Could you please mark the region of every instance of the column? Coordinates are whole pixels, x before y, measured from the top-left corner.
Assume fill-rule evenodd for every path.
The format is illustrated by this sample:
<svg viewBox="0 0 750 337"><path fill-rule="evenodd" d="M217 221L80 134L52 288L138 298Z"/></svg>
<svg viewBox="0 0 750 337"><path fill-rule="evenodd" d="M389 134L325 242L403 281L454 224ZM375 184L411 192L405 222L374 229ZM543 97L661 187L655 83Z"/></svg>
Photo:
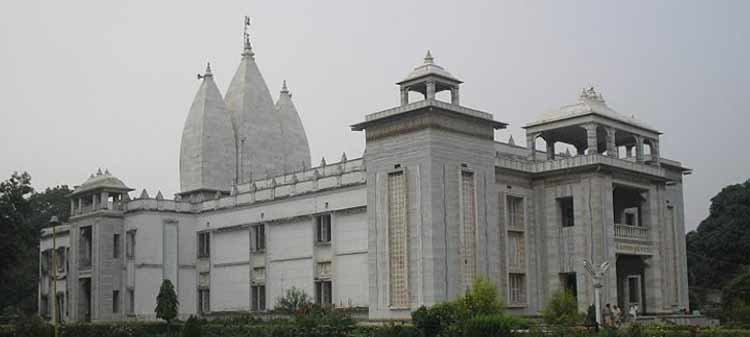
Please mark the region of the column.
<svg viewBox="0 0 750 337"><path fill-rule="evenodd" d="M616 158L618 157L618 152L616 146L615 140L616 130L612 127L607 127L605 128L607 135L607 150L608 156Z"/></svg>
<svg viewBox="0 0 750 337"><path fill-rule="evenodd" d="M634 136L636 143L635 148L636 146L636 161L640 163L644 163L644 149L643 144L644 146L644 141L643 137L638 135L634 135Z"/></svg>
<svg viewBox="0 0 750 337"><path fill-rule="evenodd" d="M82 212L82 198L79 197L78 200L78 214L81 214Z"/></svg>
<svg viewBox="0 0 750 337"><path fill-rule="evenodd" d="M109 197L109 193L107 192L102 192L100 197L101 207L99 208L104 209L109 209L109 205L108 201Z"/></svg>
<svg viewBox="0 0 750 337"><path fill-rule="evenodd" d="M574 145L576 149L576 154L577 156L584 155L585 153L586 146L584 145L577 144L575 145Z"/></svg>
<svg viewBox="0 0 750 337"><path fill-rule="evenodd" d="M459 88L460 87L456 86L452 88L451 89L451 103L455 105L460 105L459 96Z"/></svg>
<svg viewBox="0 0 750 337"><path fill-rule="evenodd" d="M527 134L527 147L530 151L530 160L536 160L536 154L535 141L539 134L537 133L530 133L532 134Z"/></svg>
<svg viewBox="0 0 750 337"><path fill-rule="evenodd" d="M626 145L626 157L628 158L632 158L633 156L632 151L634 147L634 145Z"/></svg>
<svg viewBox="0 0 750 337"><path fill-rule="evenodd" d="M593 123L589 123L583 125L586 131L587 137L587 141L588 149L587 154L598 154L597 125Z"/></svg>
<svg viewBox="0 0 750 337"><path fill-rule="evenodd" d="M551 139L545 139L546 143L547 159L548 160L554 160L555 158L555 141Z"/></svg>
<svg viewBox="0 0 750 337"><path fill-rule="evenodd" d="M407 105L408 103L408 89L404 87L403 86L400 90L401 96L401 105Z"/></svg>
<svg viewBox="0 0 750 337"><path fill-rule="evenodd" d="M651 140L651 159L658 167L660 164L659 141L658 139L657 139L653 140Z"/></svg>
<svg viewBox="0 0 750 337"><path fill-rule="evenodd" d="M74 199L71 198L70 201L70 214L73 215L75 214L75 203Z"/></svg>
<svg viewBox="0 0 750 337"><path fill-rule="evenodd" d="M436 91L435 82L433 81L427 81L426 84L426 99L434 99L435 97L435 89Z"/></svg>

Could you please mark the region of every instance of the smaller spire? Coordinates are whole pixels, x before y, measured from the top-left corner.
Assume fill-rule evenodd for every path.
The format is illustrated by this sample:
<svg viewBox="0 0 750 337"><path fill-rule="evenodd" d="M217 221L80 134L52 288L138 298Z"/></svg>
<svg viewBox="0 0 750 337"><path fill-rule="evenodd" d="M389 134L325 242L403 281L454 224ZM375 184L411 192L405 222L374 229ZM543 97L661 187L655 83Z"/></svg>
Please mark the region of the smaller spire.
<svg viewBox="0 0 750 337"><path fill-rule="evenodd" d="M143 190L140 196L140 199L148 199L150 198L148 193L146 189L143 189Z"/></svg>
<svg viewBox="0 0 750 337"><path fill-rule="evenodd" d="M345 162L347 161L347 157L345 152L342 152L341 161L341 162Z"/></svg>
<svg viewBox="0 0 750 337"><path fill-rule="evenodd" d="M105 169L104 175L107 176L111 176L111 174L108 169Z"/></svg>
<svg viewBox="0 0 750 337"><path fill-rule="evenodd" d="M515 145L515 141L514 140L513 135L510 135L509 139L508 140L508 144L511 145Z"/></svg>
<svg viewBox="0 0 750 337"><path fill-rule="evenodd" d="M100 168L99 168L96 174L96 176L101 176L103 174Z"/></svg>
<svg viewBox="0 0 750 337"><path fill-rule="evenodd" d="M158 191L158 192L155 198L157 199L155 200L163 200L164 198L161 192L162 191Z"/></svg>
<svg viewBox="0 0 750 337"><path fill-rule="evenodd" d="M286 80L283 80L282 85L281 91L279 92L284 93L289 93L289 89L288 91Z"/></svg>
<svg viewBox="0 0 750 337"><path fill-rule="evenodd" d="M434 59L431 54L429 48L424 59L424 63L427 64L432 64L434 63Z"/></svg>
<svg viewBox="0 0 750 337"><path fill-rule="evenodd" d="M320 165L321 167L325 167L326 166L326 162L325 157L322 157L321 163Z"/></svg>

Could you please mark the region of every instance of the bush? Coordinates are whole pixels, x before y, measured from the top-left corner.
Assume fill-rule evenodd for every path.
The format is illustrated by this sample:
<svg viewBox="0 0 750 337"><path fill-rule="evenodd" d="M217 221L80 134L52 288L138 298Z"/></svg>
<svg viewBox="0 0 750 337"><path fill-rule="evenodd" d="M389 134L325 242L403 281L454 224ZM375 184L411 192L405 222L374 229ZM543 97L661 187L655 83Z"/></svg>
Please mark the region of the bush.
<svg viewBox="0 0 750 337"><path fill-rule="evenodd" d="M412 312L411 317L416 329L420 332L422 337L434 337L439 335L450 326L459 322L466 318L466 314L459 302L446 302L434 306L430 308L423 306Z"/></svg>
<svg viewBox="0 0 750 337"><path fill-rule="evenodd" d="M275 311L288 314L294 314L298 311L304 307L309 306L312 302L309 296L302 290L295 287L286 290L285 296L278 298L274 310Z"/></svg>
<svg viewBox="0 0 750 337"><path fill-rule="evenodd" d="M185 323L182 328L181 337L201 337L201 327L203 322L202 322L194 316L192 314Z"/></svg>
<svg viewBox="0 0 750 337"><path fill-rule="evenodd" d="M474 280L471 289L466 295L463 300L465 308L469 316L484 315L489 315L500 314L504 312L505 307L503 299L499 295L496 286L487 279L481 277Z"/></svg>
<svg viewBox="0 0 750 337"><path fill-rule="evenodd" d="M35 315L29 316L21 316L15 323L13 336L18 337L44 337L53 336L53 327L42 320L39 316Z"/></svg>
<svg viewBox="0 0 750 337"><path fill-rule="evenodd" d="M569 291L557 290L552 296L541 312L544 322L550 325L565 326L573 326L581 324L584 318L584 315L578 312L578 308L576 299Z"/></svg>
<svg viewBox="0 0 750 337"><path fill-rule="evenodd" d="M385 326L380 327L376 327L369 329L365 332L358 335L361 337L420 337L420 333L414 326L403 324L392 323Z"/></svg>
<svg viewBox="0 0 750 337"><path fill-rule="evenodd" d="M513 330L519 328L522 322L519 318L498 314L493 315L481 315L473 317L464 323L462 327L462 335L465 337L501 337L514 336Z"/></svg>

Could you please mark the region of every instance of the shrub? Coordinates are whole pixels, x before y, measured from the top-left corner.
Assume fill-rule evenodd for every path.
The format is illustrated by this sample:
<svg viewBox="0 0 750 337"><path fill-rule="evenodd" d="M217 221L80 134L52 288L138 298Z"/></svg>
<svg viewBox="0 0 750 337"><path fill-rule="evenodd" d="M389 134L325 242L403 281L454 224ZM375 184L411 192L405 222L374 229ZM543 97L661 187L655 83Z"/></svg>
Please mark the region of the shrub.
<svg viewBox="0 0 750 337"><path fill-rule="evenodd" d="M569 291L557 290L552 296L541 312L543 318L546 323L551 325L570 326L574 326L582 323L584 317L578 310L576 298Z"/></svg>
<svg viewBox="0 0 750 337"><path fill-rule="evenodd" d="M28 316L21 316L15 323L14 328L15 332L12 336L19 337L47 337L53 335L53 330L52 326L43 321L39 316L35 315Z"/></svg>
<svg viewBox="0 0 750 337"><path fill-rule="evenodd" d="M440 335L442 332L447 330L449 326L461 321L466 318L466 314L459 302L448 302L439 304L429 308L423 306L412 312L411 317L416 329L420 332L422 337L434 337Z"/></svg>
<svg viewBox="0 0 750 337"><path fill-rule="evenodd" d="M474 279L471 290L467 293L463 300L465 308L469 316L482 315L490 315L503 313L505 308L504 301L498 294L496 286L487 279L482 277Z"/></svg>
<svg viewBox="0 0 750 337"><path fill-rule="evenodd" d="M302 290L295 287L286 290L285 296L278 298L274 310L280 312L288 314L295 314L299 310L306 306L310 305L312 302L309 296Z"/></svg>
<svg viewBox="0 0 750 337"><path fill-rule="evenodd" d="M167 329L170 330L170 323L177 315L179 302L172 282L168 279L163 279L160 290L157 296L157 304L155 309L156 317L167 321Z"/></svg>
<svg viewBox="0 0 750 337"><path fill-rule="evenodd" d="M362 337L419 337L420 335L419 331L413 326L399 323L391 323L385 326L377 327L372 328L360 335Z"/></svg>
<svg viewBox="0 0 750 337"><path fill-rule="evenodd" d="M481 315L472 317L463 324L462 329L462 335L465 337L501 337L514 336L513 330L519 328L523 323L521 319L511 316L499 314L495 314L493 315Z"/></svg>
<svg viewBox="0 0 750 337"><path fill-rule="evenodd" d="M297 334L294 336L313 337L322 337L326 336L339 337L345 337L350 335L354 328L355 322L351 317L348 311L343 309L335 309L308 304L297 311L294 317L293 324Z"/></svg>
<svg viewBox="0 0 750 337"><path fill-rule="evenodd" d="M194 316L192 314L188 319L183 326L181 333L181 337L201 337L201 330L202 322Z"/></svg>

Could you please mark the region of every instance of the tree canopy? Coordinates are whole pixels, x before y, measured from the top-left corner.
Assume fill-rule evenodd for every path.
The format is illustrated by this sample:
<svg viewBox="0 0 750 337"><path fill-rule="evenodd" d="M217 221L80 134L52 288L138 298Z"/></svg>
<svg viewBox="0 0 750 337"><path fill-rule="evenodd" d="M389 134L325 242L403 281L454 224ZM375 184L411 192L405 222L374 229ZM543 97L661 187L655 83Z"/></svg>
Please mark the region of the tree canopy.
<svg viewBox="0 0 750 337"><path fill-rule="evenodd" d="M726 186L723 190L711 199L710 212L707 218L702 221L696 230L688 233L686 237L687 245L688 275L691 288L691 302L699 301L708 289L721 289L739 274L750 268L750 212L750 180L743 183Z"/></svg>
<svg viewBox="0 0 750 337"><path fill-rule="evenodd" d="M48 188L43 192L35 192L31 185L31 177L27 172L21 173L15 172L7 180L0 182L0 248L0 266L4 272L0 274L0 310L5 313L25 312L31 313L36 311L36 296L38 280L39 234L40 229L47 226L51 215L57 215L61 222L67 221L70 214L68 201L65 196L71 192L67 185Z"/></svg>

